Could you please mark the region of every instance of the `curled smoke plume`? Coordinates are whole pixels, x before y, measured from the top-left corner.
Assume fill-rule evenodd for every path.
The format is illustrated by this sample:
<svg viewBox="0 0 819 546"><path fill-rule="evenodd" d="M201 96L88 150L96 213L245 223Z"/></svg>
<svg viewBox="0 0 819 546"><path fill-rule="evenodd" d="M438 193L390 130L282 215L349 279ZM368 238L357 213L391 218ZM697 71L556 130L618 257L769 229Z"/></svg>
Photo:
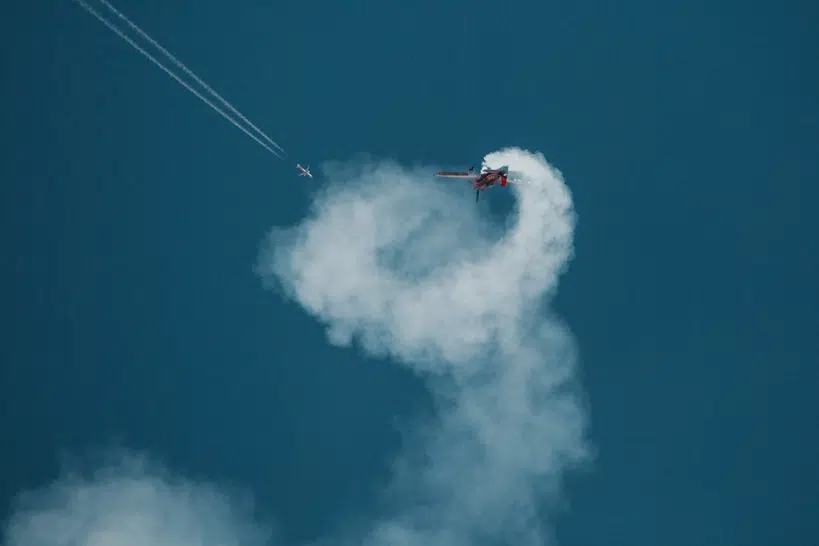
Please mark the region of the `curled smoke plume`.
<svg viewBox="0 0 819 546"><path fill-rule="evenodd" d="M469 201L463 182L430 180L429 170L412 172L390 163L329 166L328 176L335 181L315 203L311 215L296 227L271 232L261 263L264 276L328 327L329 338L340 345L357 341L369 353L392 358L430 378L441 409L436 421L421 431L397 466L396 481L389 487L394 511L375 525L369 536L372 544L441 545L473 544L484 538L506 538L517 545L542 543L537 517L540 500L557 491L563 471L587 457L584 406L574 387L575 354L572 336L557 319L543 314L543 297L552 293L572 253L574 220L571 196L559 173L538 154L510 148L486 156L486 167L510 166L510 173L524 183L511 186L518 192L518 214L506 231L493 224Z"/></svg>

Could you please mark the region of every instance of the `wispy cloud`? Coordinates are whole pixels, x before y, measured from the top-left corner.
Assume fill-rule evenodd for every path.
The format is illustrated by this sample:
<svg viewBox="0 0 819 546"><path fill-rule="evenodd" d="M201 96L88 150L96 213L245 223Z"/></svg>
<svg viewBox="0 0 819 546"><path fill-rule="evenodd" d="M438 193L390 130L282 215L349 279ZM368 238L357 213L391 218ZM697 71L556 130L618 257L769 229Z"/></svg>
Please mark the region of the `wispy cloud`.
<svg viewBox="0 0 819 546"><path fill-rule="evenodd" d="M121 452L110 455L111 464L104 464L90 474L77 469L68 469L60 479L46 488L25 493L19 497L13 514L5 529L4 545L10 546L259 546L272 544L272 529L252 522L249 500L241 495L230 495L222 488L173 476L141 455Z"/></svg>
<svg viewBox="0 0 819 546"><path fill-rule="evenodd" d="M264 280L328 326L328 339L339 345L355 344L372 354L388 357L426 377L437 401L437 416L406 438L405 451L396 462L393 480L384 489L381 516L326 537L321 543L378 546L454 546L490 543L520 546L542 545L550 533L542 520L543 509L558 496L565 471L588 458L585 409L575 383L576 353L571 333L543 307L572 255L574 216L571 196L560 175L540 155L510 148L485 157L486 166L510 165L512 175L528 183L512 187L518 194L518 212L507 227L488 221L485 209L475 205L468 186L458 181L431 181L429 170L413 170L388 162L361 161L328 165L325 171L332 183L316 198L311 214L297 227L273 230L265 241L257 269ZM272 544L269 534L228 496L213 486L191 483L145 464L142 459L127 456L125 464L110 465L90 476L71 474L46 489L24 495L6 529L6 546L250 545Z"/></svg>

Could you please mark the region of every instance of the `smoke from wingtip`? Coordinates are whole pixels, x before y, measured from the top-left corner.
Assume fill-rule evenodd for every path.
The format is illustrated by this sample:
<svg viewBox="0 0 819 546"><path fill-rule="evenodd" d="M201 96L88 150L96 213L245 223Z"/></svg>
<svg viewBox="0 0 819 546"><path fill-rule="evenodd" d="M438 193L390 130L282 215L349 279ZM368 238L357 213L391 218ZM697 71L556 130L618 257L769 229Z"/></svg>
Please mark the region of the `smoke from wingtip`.
<svg viewBox="0 0 819 546"><path fill-rule="evenodd" d="M335 343L348 344L357 339L362 347L376 355L390 355L413 369L431 373L447 385L438 393L444 413L415 439L397 468L402 469L389 489L395 511L373 527L368 539L374 544L437 545L468 544L485 537L506 538L519 545L534 544L543 538L535 517L542 494L556 492L564 470L587 457L584 408L572 388L575 357L571 334L552 318L538 317L539 300L555 288L558 277L571 257L574 216L571 197L559 173L539 155L510 148L487 155L484 162L490 169L506 165L529 184L512 187L519 195L518 214L512 226L504 234L465 201L465 188L431 181L428 173L408 171L388 163L330 170L328 177L337 181L315 202L312 216L293 229L272 231L259 270L328 327L328 335Z"/></svg>

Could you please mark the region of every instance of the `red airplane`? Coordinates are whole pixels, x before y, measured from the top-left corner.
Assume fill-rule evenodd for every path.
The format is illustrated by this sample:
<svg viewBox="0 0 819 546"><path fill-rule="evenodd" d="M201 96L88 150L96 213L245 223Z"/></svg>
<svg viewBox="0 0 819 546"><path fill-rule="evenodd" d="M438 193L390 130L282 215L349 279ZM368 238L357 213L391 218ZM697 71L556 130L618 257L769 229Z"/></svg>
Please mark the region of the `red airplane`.
<svg viewBox="0 0 819 546"><path fill-rule="evenodd" d="M437 172L435 176L442 177L469 180L473 182L473 187L476 191L476 203L479 199L480 191L484 191L492 187L500 180L501 188L506 186L508 182L508 166L503 166L498 169L484 169L478 174L473 173L474 165L466 172Z"/></svg>

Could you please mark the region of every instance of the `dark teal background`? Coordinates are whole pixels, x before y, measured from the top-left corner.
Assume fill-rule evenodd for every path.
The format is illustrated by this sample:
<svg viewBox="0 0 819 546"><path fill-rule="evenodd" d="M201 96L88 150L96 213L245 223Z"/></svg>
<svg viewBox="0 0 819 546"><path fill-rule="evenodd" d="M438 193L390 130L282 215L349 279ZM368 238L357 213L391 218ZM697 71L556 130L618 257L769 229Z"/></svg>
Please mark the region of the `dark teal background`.
<svg viewBox="0 0 819 546"><path fill-rule="evenodd" d="M329 2L119 0L115 5L178 56L288 151L287 160L277 160L178 85L69 0L11 3L0 20L3 79L0 299L3 330L0 359L0 497L5 517L16 493L55 480L61 456L112 444L147 450L175 471L250 488L265 516L280 521L292 541L318 536L347 515L368 512L400 442L395 426L426 407L424 385L400 368L326 345L322 328L297 307L264 290L252 267L267 228L295 223L305 214L311 186L321 184L321 161L350 159L360 151L399 161L469 166L494 149L511 145L540 152L565 175L579 213L575 256L555 304L578 338L598 457L590 471L572 476L565 491L570 509L555 522L562 545L819 544L819 442L816 435L819 349L819 9L814 1L634 2ZM511 209L510 195L493 190L479 206L500 217ZM295 162L312 165L316 180L296 178Z"/></svg>

